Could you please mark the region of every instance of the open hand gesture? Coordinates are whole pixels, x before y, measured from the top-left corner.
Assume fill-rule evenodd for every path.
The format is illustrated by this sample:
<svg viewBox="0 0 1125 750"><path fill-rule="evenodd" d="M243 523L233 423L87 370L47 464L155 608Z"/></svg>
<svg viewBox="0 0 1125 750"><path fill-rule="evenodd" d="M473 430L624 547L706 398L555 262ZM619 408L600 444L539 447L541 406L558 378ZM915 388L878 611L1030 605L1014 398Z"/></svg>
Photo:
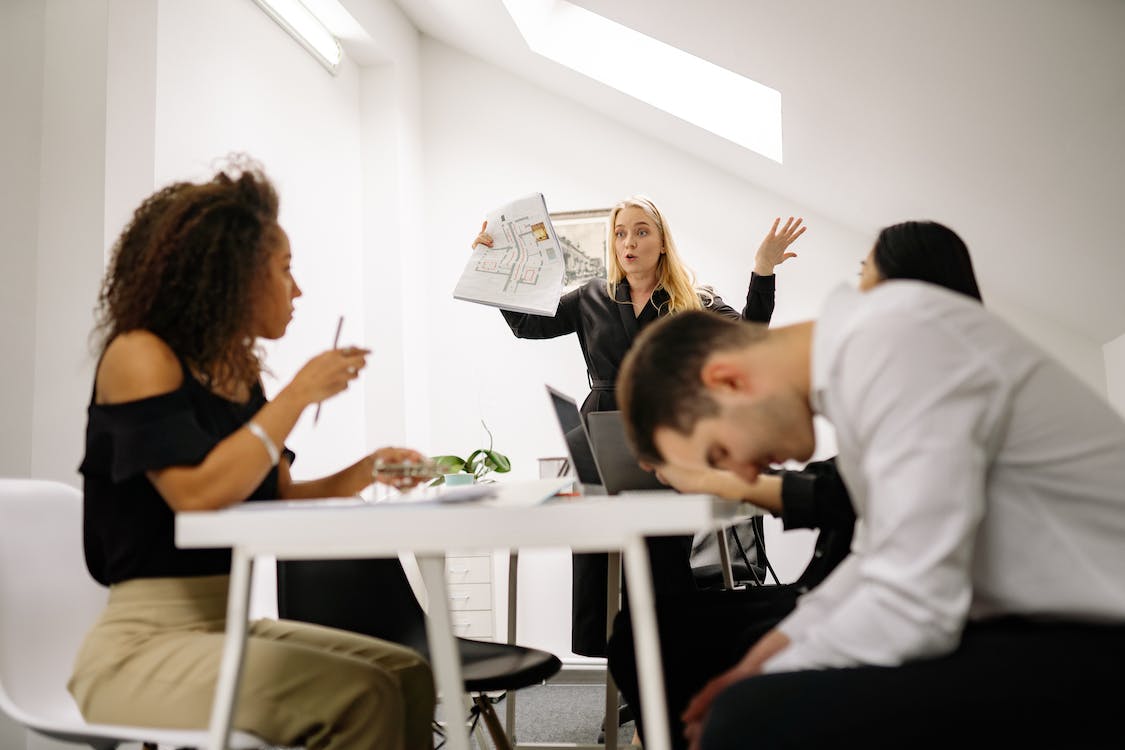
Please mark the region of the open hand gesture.
<svg viewBox="0 0 1125 750"><path fill-rule="evenodd" d="M790 258L796 257L795 253L787 251L789 246L805 232L806 228L803 224L803 218L789 218L779 231L780 218L775 219L771 228L762 242L755 256L754 272L762 277L774 274L774 268Z"/></svg>

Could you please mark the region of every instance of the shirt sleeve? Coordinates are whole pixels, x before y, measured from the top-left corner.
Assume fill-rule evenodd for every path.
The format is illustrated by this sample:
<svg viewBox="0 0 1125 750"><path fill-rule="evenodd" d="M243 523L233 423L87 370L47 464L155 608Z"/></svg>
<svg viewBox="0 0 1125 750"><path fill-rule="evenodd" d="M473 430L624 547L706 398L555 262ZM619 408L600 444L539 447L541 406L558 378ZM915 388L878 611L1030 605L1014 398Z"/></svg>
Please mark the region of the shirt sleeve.
<svg viewBox="0 0 1125 750"><path fill-rule="evenodd" d="M174 466L198 465L219 441L199 424L189 399L181 389L170 393L130 402L99 407L105 425L104 442L95 452L102 452L107 461L98 460L95 454L89 453L81 468L85 474L88 464L109 465L112 482L119 483L143 472Z"/></svg>
<svg viewBox="0 0 1125 750"><path fill-rule="evenodd" d="M741 314L729 305L717 294L713 294L709 297L704 297L705 306L711 311L728 318L768 324L772 316L775 299L775 276L762 276L752 273L751 280L747 295L746 305Z"/></svg>
<svg viewBox="0 0 1125 750"><path fill-rule="evenodd" d="M826 461L809 463L802 471L781 471L781 495L782 511L781 516L785 530L799 528L839 528L854 525L855 513L850 496L836 468L834 458Z"/></svg>
<svg viewBox="0 0 1125 750"><path fill-rule="evenodd" d="M790 638L791 644L797 644L812 627L829 616L835 606L850 594L857 584L859 576L856 562L857 556L853 554L845 558L820 585L810 592L800 597L798 607L779 624L778 628ZM767 667L779 657L766 662ZM768 669L765 671L787 671L789 670Z"/></svg>
<svg viewBox="0 0 1125 750"><path fill-rule="evenodd" d="M852 332L831 370L835 414L858 454L867 489L862 515L866 528L865 542L823 585L805 597L796 611L778 627L791 638L791 645L764 664L767 672L872 665L894 666L909 660L946 654L956 647L970 607L973 541L983 514L989 444L1003 401L999 380L961 340L935 326L908 326L900 320L877 320Z"/></svg>
<svg viewBox="0 0 1125 750"><path fill-rule="evenodd" d="M771 320L775 305L776 275L760 276L752 272L747 294L746 303L742 313L742 319L747 321L768 324Z"/></svg>
<svg viewBox="0 0 1125 750"><path fill-rule="evenodd" d="M581 289L580 287L562 296L555 316L536 315L505 310L501 310L502 315L516 337L528 339L548 339L573 333L577 330Z"/></svg>

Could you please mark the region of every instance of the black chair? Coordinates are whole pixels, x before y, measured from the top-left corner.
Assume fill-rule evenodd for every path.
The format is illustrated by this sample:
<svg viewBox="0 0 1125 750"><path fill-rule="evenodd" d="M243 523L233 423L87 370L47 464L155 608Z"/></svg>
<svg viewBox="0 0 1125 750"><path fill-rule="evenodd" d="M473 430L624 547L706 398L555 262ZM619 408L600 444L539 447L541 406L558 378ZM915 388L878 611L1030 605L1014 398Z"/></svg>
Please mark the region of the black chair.
<svg viewBox="0 0 1125 750"><path fill-rule="evenodd" d="M397 558L368 559L319 561L281 561L277 566L278 611L281 618L328 626L368 635L407 646L429 658L424 613ZM457 638L466 693L470 693L497 750L511 750L510 742L485 692L511 691L541 683L558 672L562 665L556 656L545 651L516 645ZM445 696L446 701L456 700L455 696Z"/></svg>

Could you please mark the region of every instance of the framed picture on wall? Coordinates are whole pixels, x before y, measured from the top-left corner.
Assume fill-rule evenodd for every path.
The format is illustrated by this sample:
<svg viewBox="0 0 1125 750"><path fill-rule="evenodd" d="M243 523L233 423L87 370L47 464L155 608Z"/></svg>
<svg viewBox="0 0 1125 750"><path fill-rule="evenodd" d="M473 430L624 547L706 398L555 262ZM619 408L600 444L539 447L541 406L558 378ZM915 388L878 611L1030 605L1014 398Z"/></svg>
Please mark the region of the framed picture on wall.
<svg viewBox="0 0 1125 750"><path fill-rule="evenodd" d="M605 279L607 274L607 240L610 209L588 210L550 213L550 218L564 253L565 263L564 293L580 287L592 279Z"/></svg>

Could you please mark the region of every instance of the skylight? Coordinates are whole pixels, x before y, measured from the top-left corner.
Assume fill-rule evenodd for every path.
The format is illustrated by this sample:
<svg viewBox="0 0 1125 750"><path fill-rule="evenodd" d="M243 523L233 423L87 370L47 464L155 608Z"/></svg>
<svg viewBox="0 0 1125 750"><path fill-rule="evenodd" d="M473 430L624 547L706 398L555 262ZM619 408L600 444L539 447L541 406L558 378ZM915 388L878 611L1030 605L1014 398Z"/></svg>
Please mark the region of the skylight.
<svg viewBox="0 0 1125 750"><path fill-rule="evenodd" d="M591 12L564 0L502 0L532 51L777 162L782 163L781 95L778 91Z"/></svg>
<svg viewBox="0 0 1125 750"><path fill-rule="evenodd" d="M324 23L299 0L255 0L261 9L270 16L334 75L337 71L342 59L342 49L336 37L325 27Z"/></svg>

